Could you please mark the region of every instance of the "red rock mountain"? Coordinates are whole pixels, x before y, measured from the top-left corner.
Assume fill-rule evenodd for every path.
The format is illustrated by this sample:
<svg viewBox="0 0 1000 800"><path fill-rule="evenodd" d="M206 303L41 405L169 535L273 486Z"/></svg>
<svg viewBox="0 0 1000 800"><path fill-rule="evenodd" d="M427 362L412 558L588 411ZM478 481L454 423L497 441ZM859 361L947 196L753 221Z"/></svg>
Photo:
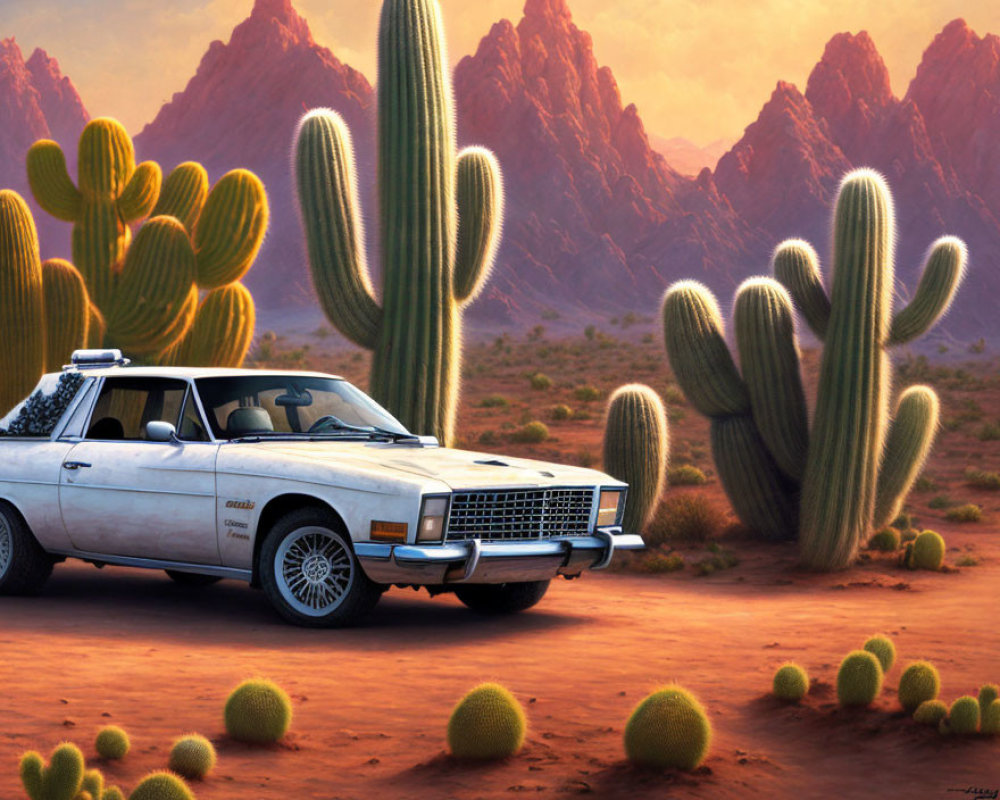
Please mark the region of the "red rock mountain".
<svg viewBox="0 0 1000 800"><path fill-rule="evenodd" d="M373 132L371 109L374 90L362 74L341 62L326 48L315 43L305 20L295 12L290 0L257 0L249 17L235 28L228 43L213 41L184 91L176 93L135 139L138 156L158 161L165 171L186 160L197 160L205 166L213 183L231 168L246 167L257 173L267 186L272 219L262 252L246 280L261 306L309 298L311 291L291 179L290 154L296 124L305 110L322 106L332 107L346 119L357 147L360 176L371 175Z"/></svg>
<svg viewBox="0 0 1000 800"><path fill-rule="evenodd" d="M57 61L37 48L26 62L16 41L12 37L0 41L0 170L0 188L13 188L29 201L40 233L43 257L69 255L69 229L65 224L52 219L35 205L28 189L25 162L27 150L38 139L51 137L65 146L71 170L76 159L76 142L89 116L70 79L62 75Z"/></svg>
<svg viewBox="0 0 1000 800"><path fill-rule="evenodd" d="M1000 226L994 213L1000 207L987 203L949 161L938 156L947 146L936 121L928 122L914 98L914 89L902 100L892 94L887 70L868 33L838 34L829 41L822 58L809 77L805 96L790 84L781 83L741 140L720 161L715 174L717 185L743 219L766 232L773 243L792 235L811 239L822 256L829 251L829 211L840 177L853 166L872 166L886 175L894 192L898 229L897 270L904 299L913 290L924 251L935 237L954 232L968 241L972 258L969 278L948 321L949 332L974 334L997 327L994 310L983 303L984 292L993 297L1000 286L996 271L986 267L1000 255ZM925 56L921 71L926 75L928 59L933 58L934 45ZM941 77L961 84L959 77Z"/></svg>

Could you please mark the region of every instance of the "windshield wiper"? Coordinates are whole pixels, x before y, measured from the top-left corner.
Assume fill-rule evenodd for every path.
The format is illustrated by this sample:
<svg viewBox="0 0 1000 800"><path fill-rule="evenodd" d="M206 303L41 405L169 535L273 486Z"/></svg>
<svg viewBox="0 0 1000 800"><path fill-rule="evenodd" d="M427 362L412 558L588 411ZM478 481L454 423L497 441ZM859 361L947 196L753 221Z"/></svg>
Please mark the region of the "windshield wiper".
<svg viewBox="0 0 1000 800"><path fill-rule="evenodd" d="M411 433L402 433L379 427L380 426L371 426L373 435L389 437L394 442L401 442L405 441L409 442L420 441L420 437Z"/></svg>

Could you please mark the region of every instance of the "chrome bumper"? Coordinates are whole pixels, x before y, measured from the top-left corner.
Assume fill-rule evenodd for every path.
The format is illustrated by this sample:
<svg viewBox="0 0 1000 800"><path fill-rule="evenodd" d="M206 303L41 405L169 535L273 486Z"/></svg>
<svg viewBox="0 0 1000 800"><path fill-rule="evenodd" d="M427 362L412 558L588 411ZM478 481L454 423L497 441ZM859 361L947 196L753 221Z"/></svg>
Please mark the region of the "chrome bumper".
<svg viewBox="0 0 1000 800"><path fill-rule="evenodd" d="M612 561L617 550L635 550L644 548L643 540L639 535L621 533L621 528L601 528L589 536L559 537L537 541L485 542L478 540L445 543L440 545L397 545L358 541L354 545L356 555L369 578L377 583L392 584L396 583L433 585L463 583L497 583L551 579L559 575L577 576L586 569L597 570L606 568Z"/></svg>

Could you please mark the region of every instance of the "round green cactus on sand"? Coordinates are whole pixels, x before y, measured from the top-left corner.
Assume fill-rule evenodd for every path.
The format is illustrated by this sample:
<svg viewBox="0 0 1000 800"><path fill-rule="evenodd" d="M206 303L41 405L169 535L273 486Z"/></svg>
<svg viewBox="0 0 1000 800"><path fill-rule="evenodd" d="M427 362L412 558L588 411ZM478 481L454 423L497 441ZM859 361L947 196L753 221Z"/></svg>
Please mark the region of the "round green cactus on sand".
<svg viewBox="0 0 1000 800"><path fill-rule="evenodd" d="M215 749L211 742L203 736L195 734L190 734L182 737L175 741L171 750L168 765L169 769L187 779L204 779L212 770L215 766L217 757Z"/></svg>
<svg viewBox="0 0 1000 800"><path fill-rule="evenodd" d="M470 691L455 707L448 722L447 733L448 744L453 755L462 759L491 760L507 758L517 753L522 747L526 730L526 721L523 708L514 696L503 686L493 683L484 683Z"/></svg>
<svg viewBox="0 0 1000 800"><path fill-rule="evenodd" d="M898 691L898 698L903 709L912 714L924 702L936 699L940 691L940 678L938 672L934 666L928 662L918 661L909 665L901 676Z"/></svg>
<svg viewBox="0 0 1000 800"><path fill-rule="evenodd" d="M195 800L194 796L183 780L172 773L164 771L158 771L150 774L144 778L129 796L129 800Z"/></svg>
<svg viewBox="0 0 1000 800"><path fill-rule="evenodd" d="M935 699L922 702L913 714L913 718L917 723L932 726L938 726L941 721L947 717L948 711L947 705L942 701Z"/></svg>
<svg viewBox="0 0 1000 800"><path fill-rule="evenodd" d="M693 770L703 762L708 752L712 736L712 729L705 710L693 695L677 685L669 685L650 694L636 706L626 725L624 736L624 747L627 758L634 763L661 769L670 768Z"/></svg>
<svg viewBox="0 0 1000 800"><path fill-rule="evenodd" d="M913 568L937 571L941 568L945 551L945 543L940 534L926 529L913 541L912 562Z"/></svg>
<svg viewBox="0 0 1000 800"><path fill-rule="evenodd" d="M891 640L882 635L876 635L868 639L863 645L863 649L875 655L878 659L882 668L883 673L889 672L895 662L896 654L895 646Z"/></svg>
<svg viewBox="0 0 1000 800"><path fill-rule="evenodd" d="M843 660L839 669L837 679L837 695L841 706L868 706L879 696L883 681L883 670L877 657L866 650L857 650L848 654Z"/></svg>
<svg viewBox="0 0 1000 800"><path fill-rule="evenodd" d="M786 701L797 702L803 698L808 691L809 685L809 679L805 670L797 664L787 663L779 668L775 674L773 681L773 692L776 697Z"/></svg>
<svg viewBox="0 0 1000 800"><path fill-rule="evenodd" d="M253 679L242 682L231 694L225 704L224 719L227 732L234 740L255 744L270 744L281 740L288 731L292 717L292 707L288 695L272 681Z"/></svg>
<svg viewBox="0 0 1000 800"><path fill-rule="evenodd" d="M108 760L119 760L124 758L129 752L131 745L127 732L118 726L105 726L98 732L95 743L96 751L101 758Z"/></svg>
<svg viewBox="0 0 1000 800"><path fill-rule="evenodd" d="M981 733L994 736L1000 735L1000 699L991 702L981 716Z"/></svg>
<svg viewBox="0 0 1000 800"><path fill-rule="evenodd" d="M947 721L949 732L961 735L970 735L978 732L980 721L980 709L978 700L970 696L963 696L954 701L949 710Z"/></svg>

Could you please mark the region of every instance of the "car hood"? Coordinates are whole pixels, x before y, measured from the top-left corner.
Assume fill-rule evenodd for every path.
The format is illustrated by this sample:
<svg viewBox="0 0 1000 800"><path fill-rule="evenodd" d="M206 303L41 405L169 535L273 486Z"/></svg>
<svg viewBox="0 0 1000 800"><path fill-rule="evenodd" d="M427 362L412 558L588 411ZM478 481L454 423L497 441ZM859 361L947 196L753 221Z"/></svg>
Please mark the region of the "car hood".
<svg viewBox="0 0 1000 800"><path fill-rule="evenodd" d="M547 462L433 446L416 446L402 443L394 444L379 442L282 442L235 443L242 453L244 448L268 463L277 477L282 474L281 464L293 463L328 469L333 472L354 471L392 473L398 478L409 476L442 482L453 490L516 486L521 487L615 485L619 482L597 471Z"/></svg>

